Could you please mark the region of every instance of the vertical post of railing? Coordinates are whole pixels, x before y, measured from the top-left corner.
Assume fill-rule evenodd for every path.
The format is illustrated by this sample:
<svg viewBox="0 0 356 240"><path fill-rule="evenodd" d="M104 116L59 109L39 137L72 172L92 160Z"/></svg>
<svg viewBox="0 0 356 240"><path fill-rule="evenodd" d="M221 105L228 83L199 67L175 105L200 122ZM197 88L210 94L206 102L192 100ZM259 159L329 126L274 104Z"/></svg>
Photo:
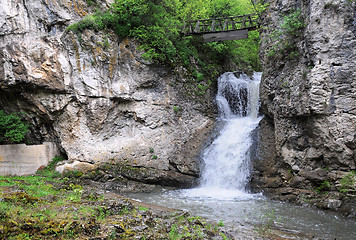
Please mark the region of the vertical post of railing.
<svg viewBox="0 0 356 240"><path fill-rule="evenodd" d="M215 32L215 19L213 19L212 22L210 30L210 32Z"/></svg>
<svg viewBox="0 0 356 240"><path fill-rule="evenodd" d="M247 28L246 27L246 16L243 16L241 25L241 29Z"/></svg>
<svg viewBox="0 0 356 240"><path fill-rule="evenodd" d="M196 33L200 33L200 22L198 19L194 32Z"/></svg>
<svg viewBox="0 0 356 240"><path fill-rule="evenodd" d="M223 29L223 31L227 31L228 29L228 20L227 18L224 22Z"/></svg>
<svg viewBox="0 0 356 240"><path fill-rule="evenodd" d="M231 23L230 21L231 25L231 29L229 30L235 30L236 29L235 22L233 17L230 18Z"/></svg>

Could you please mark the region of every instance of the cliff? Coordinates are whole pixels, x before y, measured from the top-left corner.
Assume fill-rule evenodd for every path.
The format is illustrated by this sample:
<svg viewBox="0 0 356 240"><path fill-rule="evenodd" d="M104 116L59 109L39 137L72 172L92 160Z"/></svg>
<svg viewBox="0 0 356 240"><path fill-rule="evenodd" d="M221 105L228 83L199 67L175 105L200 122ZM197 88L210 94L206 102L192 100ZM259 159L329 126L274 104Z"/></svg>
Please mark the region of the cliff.
<svg viewBox="0 0 356 240"><path fill-rule="evenodd" d="M260 126L260 136L259 155L255 162L252 186L258 189L264 189L266 193L277 199L293 201L305 204L312 204L327 209L337 210L349 216L356 217L355 183L356 151L356 80L356 1L342 0L319 1L269 0L270 5L263 18L262 42L260 54L264 71L261 84L261 95L262 109L265 117Z"/></svg>
<svg viewBox="0 0 356 240"><path fill-rule="evenodd" d="M57 168L62 171L67 168L71 170L88 171L95 169L104 162L117 163L154 174L129 175L132 180L167 185L191 185L199 174L199 162L198 155L206 135L210 133L214 120L211 104L199 101L188 95L186 80L172 69L146 61L141 58L142 53L138 48L139 44L133 40L119 38L109 31L99 32L88 30L77 36L65 30L68 25L75 22L95 9L85 1L51 0L37 1L33 0L19 1L6 0L1 2L0 13L0 108L8 112L24 112L32 130L26 140L32 144L47 141L55 142L60 150L68 159L67 163ZM113 1L96 1L98 6L104 9ZM206 96L210 98L209 91Z"/></svg>

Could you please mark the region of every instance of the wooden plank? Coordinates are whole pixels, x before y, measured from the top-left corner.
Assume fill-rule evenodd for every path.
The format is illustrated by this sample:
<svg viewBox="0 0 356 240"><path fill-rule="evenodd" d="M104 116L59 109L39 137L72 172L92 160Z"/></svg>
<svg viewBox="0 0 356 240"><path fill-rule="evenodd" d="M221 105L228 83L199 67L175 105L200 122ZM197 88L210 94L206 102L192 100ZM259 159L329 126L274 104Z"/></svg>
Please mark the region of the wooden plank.
<svg viewBox="0 0 356 240"><path fill-rule="evenodd" d="M203 36L204 43L205 42L211 42L222 41L231 40L244 39L248 38L248 31L247 29L245 30L239 30L227 32L209 33L201 35Z"/></svg>

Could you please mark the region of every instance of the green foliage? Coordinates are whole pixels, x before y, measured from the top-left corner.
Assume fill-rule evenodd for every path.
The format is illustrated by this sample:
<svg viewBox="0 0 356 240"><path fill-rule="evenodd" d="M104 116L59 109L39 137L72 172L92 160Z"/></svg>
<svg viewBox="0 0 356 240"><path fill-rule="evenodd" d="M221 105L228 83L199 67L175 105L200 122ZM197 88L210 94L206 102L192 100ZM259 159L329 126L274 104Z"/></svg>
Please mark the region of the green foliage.
<svg viewBox="0 0 356 240"><path fill-rule="evenodd" d="M282 30L284 35L287 35L293 37L298 37L300 36L305 25L304 24L304 20L301 14L301 12L300 10L296 10L292 12L289 15L285 16L280 26L281 30Z"/></svg>
<svg viewBox="0 0 356 240"><path fill-rule="evenodd" d="M317 193L321 193L323 191L328 191L330 189L331 185L332 184L328 181L326 180L320 184L321 185L317 187L316 190Z"/></svg>
<svg viewBox="0 0 356 240"><path fill-rule="evenodd" d="M29 130L28 128L28 124L24 123L21 119L21 114L19 113L7 114L2 110L0 110L0 144L19 143L25 138L25 136Z"/></svg>
<svg viewBox="0 0 356 240"><path fill-rule="evenodd" d="M147 207L139 206L138 205L138 210L141 211L146 211L149 209Z"/></svg>
<svg viewBox="0 0 356 240"><path fill-rule="evenodd" d="M157 159L159 157L157 155L153 155L152 158L153 159Z"/></svg>
<svg viewBox="0 0 356 240"><path fill-rule="evenodd" d="M228 240L229 239L225 234L221 232L219 235L221 236L223 240Z"/></svg>
<svg viewBox="0 0 356 240"><path fill-rule="evenodd" d="M173 109L175 113L178 113L181 109L179 107L175 106L174 105Z"/></svg>
<svg viewBox="0 0 356 240"><path fill-rule="evenodd" d="M356 171L351 171L344 177L340 180L340 185L338 189L340 192L345 193L349 191L356 191Z"/></svg>
<svg viewBox="0 0 356 240"><path fill-rule="evenodd" d="M66 170L68 171L64 171L62 174L62 177L70 179L71 178L79 178L83 176L84 175L83 172L76 170Z"/></svg>
<svg viewBox="0 0 356 240"><path fill-rule="evenodd" d="M303 30L305 26L303 17L300 10L294 10L283 18L278 27L269 35L267 39L269 46L266 50L265 54L269 57L273 57L277 55L282 57L286 57L289 59L293 59L298 58L299 54L296 45L297 40L302 34Z"/></svg>
<svg viewBox="0 0 356 240"><path fill-rule="evenodd" d="M39 169L36 173L42 176L52 178L58 178L60 175L60 173L55 171L56 164L64 160L64 158L60 156L56 156L51 160L46 167L42 168Z"/></svg>
<svg viewBox="0 0 356 240"><path fill-rule="evenodd" d="M88 6L90 7L94 6L98 6L97 0L85 0Z"/></svg>

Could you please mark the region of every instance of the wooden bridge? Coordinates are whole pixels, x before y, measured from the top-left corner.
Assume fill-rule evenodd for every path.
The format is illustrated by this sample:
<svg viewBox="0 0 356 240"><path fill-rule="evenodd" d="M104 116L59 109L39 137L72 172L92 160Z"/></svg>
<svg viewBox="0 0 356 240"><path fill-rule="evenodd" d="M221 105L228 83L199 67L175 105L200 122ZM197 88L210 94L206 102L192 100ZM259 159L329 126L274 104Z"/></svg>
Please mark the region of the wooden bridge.
<svg viewBox="0 0 356 240"><path fill-rule="evenodd" d="M198 20L185 22L182 31L183 35L202 35L205 42L209 42L230 40L234 40L248 38L248 32L255 30L259 28L259 18L257 14L252 14L248 15L244 15L232 17L228 17L211 19Z"/></svg>

